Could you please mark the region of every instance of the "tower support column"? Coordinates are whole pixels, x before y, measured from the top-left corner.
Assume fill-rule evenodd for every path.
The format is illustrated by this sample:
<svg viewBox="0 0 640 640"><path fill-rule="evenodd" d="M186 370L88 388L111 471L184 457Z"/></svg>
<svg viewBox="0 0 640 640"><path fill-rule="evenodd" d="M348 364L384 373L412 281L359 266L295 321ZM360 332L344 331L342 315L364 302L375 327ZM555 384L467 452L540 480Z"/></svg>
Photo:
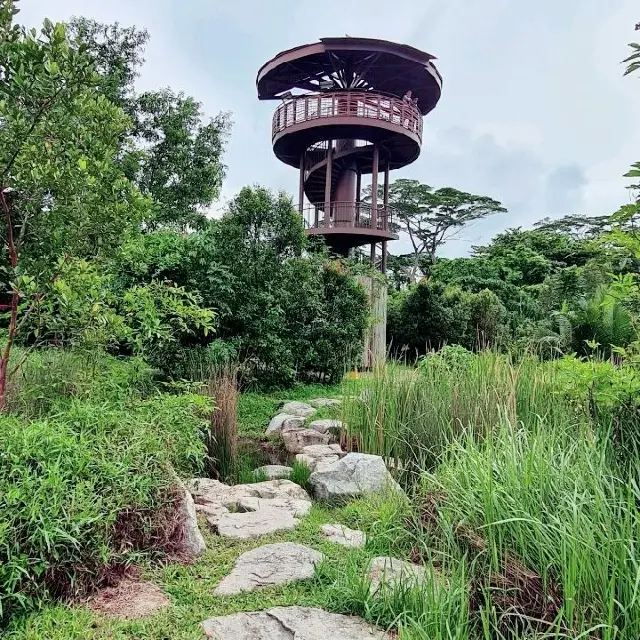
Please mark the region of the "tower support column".
<svg viewBox="0 0 640 640"><path fill-rule="evenodd" d="M326 227L327 226L331 216L331 189L333 165L333 140L328 141L327 159L325 183L324 221Z"/></svg>
<svg viewBox="0 0 640 640"><path fill-rule="evenodd" d="M387 231L389 228L389 221L390 217L389 210L389 180L390 162L387 156L384 173L383 205L385 218L384 221L384 227ZM387 267L387 240L382 240L382 258L381 269L382 273L386 273Z"/></svg>
<svg viewBox="0 0 640 640"><path fill-rule="evenodd" d="M305 157L304 152L301 156L299 170L300 170L299 177L299 213L303 216L304 202L304 191Z"/></svg>

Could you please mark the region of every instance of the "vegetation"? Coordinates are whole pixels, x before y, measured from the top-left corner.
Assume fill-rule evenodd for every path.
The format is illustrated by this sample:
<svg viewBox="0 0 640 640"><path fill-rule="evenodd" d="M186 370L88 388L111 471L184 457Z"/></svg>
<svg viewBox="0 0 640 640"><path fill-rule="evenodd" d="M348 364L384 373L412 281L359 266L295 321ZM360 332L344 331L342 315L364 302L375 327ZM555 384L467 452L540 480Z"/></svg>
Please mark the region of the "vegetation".
<svg viewBox="0 0 640 640"><path fill-rule="evenodd" d="M434 189L416 181L398 180L389 193L414 250L408 256L390 256L388 332L391 362L372 371L358 373L363 337L370 319L366 294L354 276L364 269L354 258L337 260L308 240L290 197L258 186L242 188L218 220L205 214L219 195L225 172L223 156L232 121L227 113L207 120L197 99L167 89L136 94L135 80L143 61L148 33L80 18L32 32L16 23L15 1L0 0L0 579L0 634L13 640L71 638L198 638L198 623L213 615L294 603L359 615L407 640L433 638L591 638L621 640L640 638L640 457L640 253L638 185L631 184L632 201L611 215L543 218L531 229L508 229L464 258L439 258L441 244L474 221L505 211L498 201L449 187ZM205 476L236 484L264 480L257 468L283 452L263 432L284 401L342 396L342 406L320 408L314 417L339 418L348 426L340 441L345 448L383 456L407 494L367 496L336 509L316 505L296 530L252 542L228 542L207 532L208 553L190 566L171 562L176 545L177 477ZM286 540L309 543L327 556L313 580L222 599L211 590L242 552L257 544ZM80 603L96 589L125 575L133 565L168 591L172 606L146 620L125 622L99 617ZM424 565L432 578L420 589L402 585L378 598L371 595L365 567L378 555L391 555ZM366 547L346 550L324 540L318 529L324 523L342 523L367 533ZM291 478L309 489L310 468L295 462ZM625 61L627 73L638 72L638 44ZM637 162L626 175L633 180L640 176Z"/></svg>

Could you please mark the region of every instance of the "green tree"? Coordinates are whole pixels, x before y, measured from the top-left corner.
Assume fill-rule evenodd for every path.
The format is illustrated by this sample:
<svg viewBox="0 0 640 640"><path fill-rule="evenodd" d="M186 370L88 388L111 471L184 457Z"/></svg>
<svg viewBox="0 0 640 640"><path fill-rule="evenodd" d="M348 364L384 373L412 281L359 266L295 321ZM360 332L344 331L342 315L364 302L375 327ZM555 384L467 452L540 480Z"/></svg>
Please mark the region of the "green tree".
<svg viewBox="0 0 640 640"><path fill-rule="evenodd" d="M104 24L85 17L74 17L69 21L68 32L71 40L75 41L92 63L99 76L98 87L109 101L124 109L131 116L135 115L132 108L134 96L134 83L139 74L139 70L144 62L144 49L149 39L147 30L139 30L134 27L123 27L118 24Z"/></svg>
<svg viewBox="0 0 640 640"><path fill-rule="evenodd" d="M424 253L432 265L436 263L437 252L442 245L458 235L468 225L491 215L507 211L501 203L488 197L476 195L448 187L435 190L431 187L416 180L400 179L393 182L389 187L389 204L393 209L397 226L408 235L413 249L413 265L411 275L412 282L416 280L420 265L420 258Z"/></svg>
<svg viewBox="0 0 640 640"><path fill-rule="evenodd" d="M137 97L134 102L135 124L132 134L138 162L133 177L141 192L154 200L154 213L148 225L151 229L164 226L180 230L199 227L205 221L207 209L219 196L225 173L222 157L230 126L229 114L221 114L205 122L200 103L182 93L176 94L169 89L159 91L147 92Z"/></svg>
<svg viewBox="0 0 640 640"><path fill-rule="evenodd" d="M73 18L70 23L71 32L81 50L90 58L99 76L98 89L111 101L122 108L132 119L133 124L122 139L121 163L127 176L136 184L142 193L153 200L153 214L146 222L146 229L165 227L181 230L198 227L205 220L207 209L219 196L225 172L222 158L231 123L229 114L223 113L207 120L202 113L202 105L193 98L167 89L135 94L134 83L144 59L144 49L149 37L146 31L114 24L108 25L84 18Z"/></svg>
<svg viewBox="0 0 640 640"><path fill-rule="evenodd" d="M71 45L63 25L54 25L46 19L40 35L16 24L12 21L17 12L13 0L0 0L0 111L3 115L0 130L0 211L3 220L2 245L8 249L0 264L8 289L1 293L0 310L8 313L8 330L0 361L0 411L6 406L6 389L10 352L21 323L20 313L28 314L40 292L25 300L24 291L34 279L26 270L30 258L46 272L52 273L52 264L62 242L82 240L83 247L88 248L87 238L76 231L76 225L99 226L89 214L114 221L121 235L123 231L121 214L124 208L130 214L137 204L127 182L114 171L112 160L115 153L110 139L122 124L121 112L103 97L94 95L95 75L89 59ZM105 226L104 231L108 243L111 230ZM89 243L96 244L96 235Z"/></svg>

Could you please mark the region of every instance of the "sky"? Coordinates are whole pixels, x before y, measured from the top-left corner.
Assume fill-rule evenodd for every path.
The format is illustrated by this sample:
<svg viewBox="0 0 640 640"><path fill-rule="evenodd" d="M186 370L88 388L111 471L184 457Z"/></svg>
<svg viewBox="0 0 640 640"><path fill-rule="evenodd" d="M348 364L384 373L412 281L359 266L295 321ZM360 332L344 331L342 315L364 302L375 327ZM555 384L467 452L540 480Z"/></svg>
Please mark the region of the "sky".
<svg viewBox="0 0 640 640"><path fill-rule="evenodd" d="M167 87L195 96L210 117L221 111L231 112L234 125L225 157L227 175L219 208L245 184L258 184L297 193L297 171L279 162L272 153L270 136L272 112L277 103L257 101L255 79L258 67L282 50L330 36L375 37L409 44L437 56L436 64L444 80L442 97L436 109L426 117L422 156L410 166L392 173L392 178L414 178L435 187L450 186L500 200L509 211L476 224L444 248L443 255L462 255L507 227L531 227L538 219L569 214L601 215L612 213L630 198L623 175L640 156L640 77L623 77L622 59L628 55L627 43L640 39L633 26L640 20L639 0L539 0L525 3L508 0L236 0L21 0L20 22L39 27L45 17L61 22L75 15L147 29L151 36L138 84L140 90ZM401 239L391 252L406 250Z"/></svg>

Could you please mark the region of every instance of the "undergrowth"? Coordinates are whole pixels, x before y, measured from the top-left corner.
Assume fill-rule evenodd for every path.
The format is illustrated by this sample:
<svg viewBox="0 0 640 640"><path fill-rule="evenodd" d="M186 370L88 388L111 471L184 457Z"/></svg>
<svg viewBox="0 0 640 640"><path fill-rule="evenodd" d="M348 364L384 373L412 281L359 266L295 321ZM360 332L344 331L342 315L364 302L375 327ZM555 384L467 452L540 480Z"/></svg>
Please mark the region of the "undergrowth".
<svg viewBox="0 0 640 640"><path fill-rule="evenodd" d="M80 359L61 354L59 368L52 354L39 354L26 366L19 403L13 403L14 414L0 416L0 626L17 613L32 609L48 599L74 596L97 584L110 573L142 556L162 552L167 544L174 497L171 490L175 472L186 476L202 473L205 453L202 436L210 406L207 399L195 395L174 396L151 392L135 361L129 363L105 356L88 372ZM64 385L46 384L54 379L50 371L67 374ZM134 380L143 381L146 398L136 391Z"/></svg>

